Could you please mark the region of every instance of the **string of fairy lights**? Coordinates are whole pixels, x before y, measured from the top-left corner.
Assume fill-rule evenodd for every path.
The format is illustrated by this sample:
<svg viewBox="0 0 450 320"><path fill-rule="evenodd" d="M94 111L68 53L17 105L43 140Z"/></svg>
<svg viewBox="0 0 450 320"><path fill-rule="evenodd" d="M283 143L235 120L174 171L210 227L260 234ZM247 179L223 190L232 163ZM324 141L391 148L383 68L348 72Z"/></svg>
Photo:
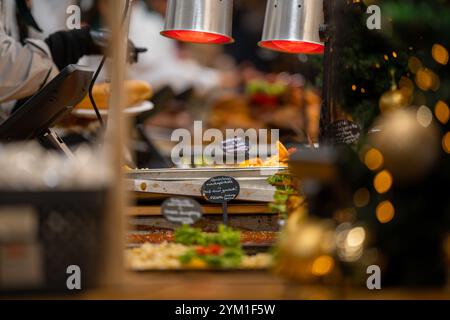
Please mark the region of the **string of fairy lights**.
<svg viewBox="0 0 450 320"><path fill-rule="evenodd" d="M408 65L409 72L408 75L414 78L414 81L407 76L402 76L398 85L394 82L390 90L381 96L379 106L382 116L398 110L404 109L411 105L413 94L417 87L420 90L425 92L430 90L437 92L440 86L440 80L438 75L432 70L424 66L419 58L414 56L409 58ZM377 194L382 195L386 195L390 191L394 184L394 176L388 169L384 168L385 162L385 158L382 151L375 147L367 145L361 148L360 158L367 168L374 173L372 185ZM415 110L417 123L424 128L428 128L432 125L433 119L433 115L440 124L445 125L450 121L450 109L447 103L440 99L434 106L434 112L424 104ZM383 224L391 222L395 216L395 207L391 199L383 199L377 204L375 213L378 221ZM363 208L369 204L371 196L370 188L362 187L354 192L353 203L356 208ZM449 54L447 48L440 44L434 44L431 50L431 54L434 60L439 64L443 66L447 66L449 59ZM445 132L442 137L442 148L445 153L450 154L450 132ZM357 84L353 84L351 89L354 91L358 90ZM393 51L392 58L398 58L398 54ZM382 58L387 61L389 57L386 53ZM395 124L402 127L402 122ZM360 88L362 94L365 88Z"/></svg>

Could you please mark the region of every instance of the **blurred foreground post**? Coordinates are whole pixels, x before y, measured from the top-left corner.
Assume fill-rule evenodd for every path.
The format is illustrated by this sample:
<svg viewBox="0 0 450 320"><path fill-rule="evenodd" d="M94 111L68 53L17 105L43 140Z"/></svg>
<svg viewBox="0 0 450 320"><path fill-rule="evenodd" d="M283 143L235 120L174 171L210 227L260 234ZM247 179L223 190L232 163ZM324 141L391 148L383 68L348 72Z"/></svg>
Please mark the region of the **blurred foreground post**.
<svg viewBox="0 0 450 320"><path fill-rule="evenodd" d="M112 37L109 50L112 58L111 69L111 90L110 105L105 144L108 149L110 159L110 163L113 167L113 178L108 199L109 201L108 210L104 224L105 230L105 241L104 252L99 253L103 258L103 267L102 272L103 278L101 282L104 285L117 285L123 282L124 271L123 252L125 245L124 226L124 214L126 209L127 201L126 191L124 186L123 175L125 148L127 144L127 120L124 116L122 110L125 99L123 88L123 82L125 77L128 21L121 25L122 18L125 6L125 0L116 0L110 2L110 10L109 15L111 23L110 28L112 32Z"/></svg>

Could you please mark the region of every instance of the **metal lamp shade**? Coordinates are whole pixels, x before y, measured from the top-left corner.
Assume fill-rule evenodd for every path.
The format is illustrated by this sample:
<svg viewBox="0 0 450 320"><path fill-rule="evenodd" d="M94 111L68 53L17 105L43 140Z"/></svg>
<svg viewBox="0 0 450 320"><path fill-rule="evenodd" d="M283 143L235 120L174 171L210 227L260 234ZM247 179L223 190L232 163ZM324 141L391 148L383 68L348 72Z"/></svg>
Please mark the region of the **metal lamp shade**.
<svg viewBox="0 0 450 320"><path fill-rule="evenodd" d="M232 29L233 0L169 0L168 3L164 31L161 32L162 35L180 41L197 43L220 44L225 44L235 42L231 35Z"/></svg>
<svg viewBox="0 0 450 320"><path fill-rule="evenodd" d="M299 54L301 53L308 54L323 54L324 50L324 45L320 39L320 26L324 23L323 0L268 0L262 41L258 45L271 50Z"/></svg>

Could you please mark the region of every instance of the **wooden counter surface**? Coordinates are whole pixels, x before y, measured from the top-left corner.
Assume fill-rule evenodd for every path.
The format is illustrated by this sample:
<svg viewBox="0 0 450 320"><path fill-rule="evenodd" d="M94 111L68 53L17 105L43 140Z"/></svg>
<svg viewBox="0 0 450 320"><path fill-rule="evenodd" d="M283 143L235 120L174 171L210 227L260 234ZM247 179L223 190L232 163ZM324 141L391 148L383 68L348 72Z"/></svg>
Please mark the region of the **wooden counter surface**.
<svg viewBox="0 0 450 320"><path fill-rule="evenodd" d="M336 288L318 285L310 285L290 284L266 272L172 272L162 273L154 272L152 273L127 273L124 285L88 290L80 294L65 296L20 296L11 298L52 299L56 298L63 299L78 299L149 300L163 300L167 299L184 300L243 300L247 299L268 300L274 300L287 299L291 300L332 299L450 299L450 288L440 289L383 289L379 291L370 291L364 288Z"/></svg>

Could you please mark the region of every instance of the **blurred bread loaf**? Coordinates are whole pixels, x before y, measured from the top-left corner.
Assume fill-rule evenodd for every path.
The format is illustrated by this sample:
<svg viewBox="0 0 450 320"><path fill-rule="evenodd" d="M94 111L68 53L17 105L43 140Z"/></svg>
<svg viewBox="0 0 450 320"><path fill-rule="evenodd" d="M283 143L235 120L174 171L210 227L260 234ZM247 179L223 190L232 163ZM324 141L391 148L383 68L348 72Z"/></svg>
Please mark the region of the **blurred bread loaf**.
<svg viewBox="0 0 450 320"><path fill-rule="evenodd" d="M141 102L149 99L152 95L152 91L151 87L148 83L144 81L134 80L128 80L124 82L125 98L125 108L134 106ZM111 88L109 83L100 83L94 85L93 90L93 96L98 108L101 109L109 109L109 100ZM92 109L92 105L88 96L87 96L74 108L85 109Z"/></svg>

